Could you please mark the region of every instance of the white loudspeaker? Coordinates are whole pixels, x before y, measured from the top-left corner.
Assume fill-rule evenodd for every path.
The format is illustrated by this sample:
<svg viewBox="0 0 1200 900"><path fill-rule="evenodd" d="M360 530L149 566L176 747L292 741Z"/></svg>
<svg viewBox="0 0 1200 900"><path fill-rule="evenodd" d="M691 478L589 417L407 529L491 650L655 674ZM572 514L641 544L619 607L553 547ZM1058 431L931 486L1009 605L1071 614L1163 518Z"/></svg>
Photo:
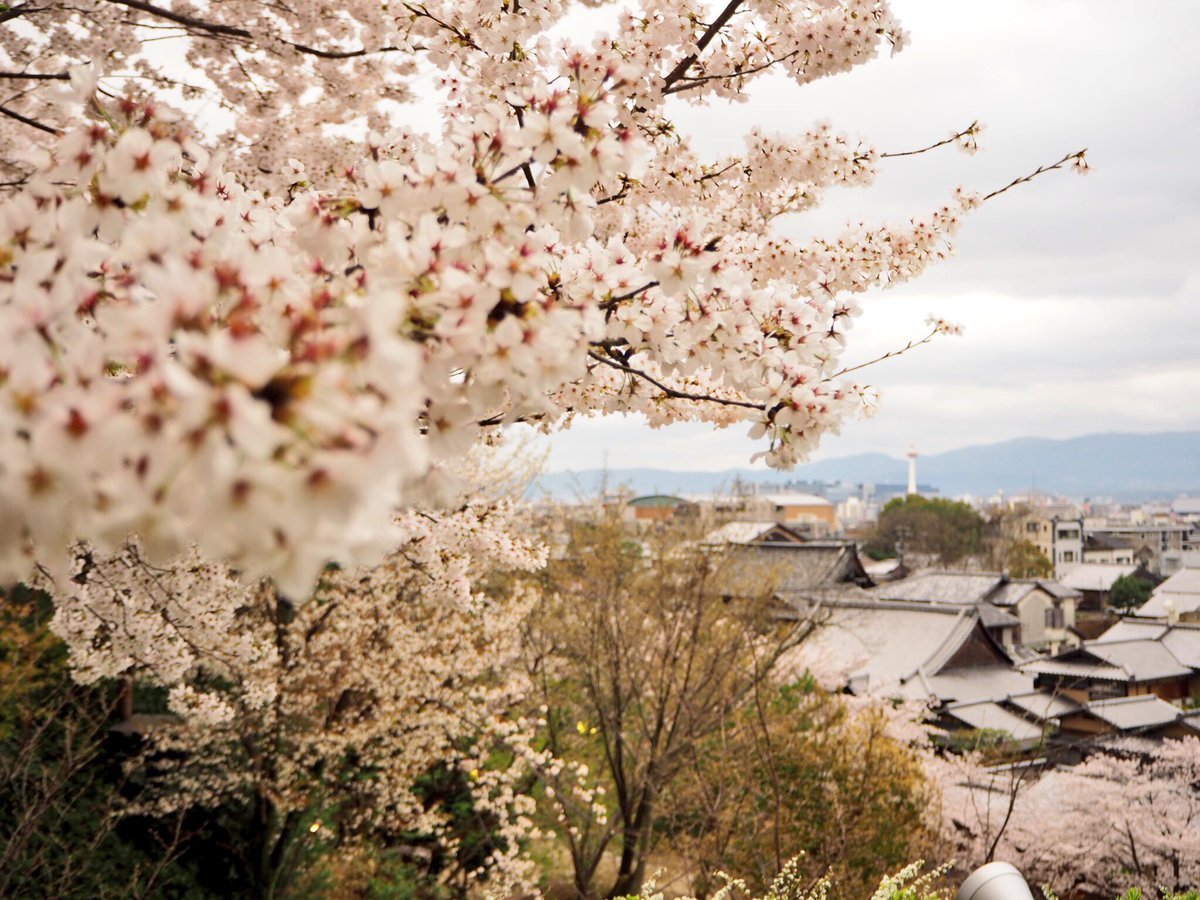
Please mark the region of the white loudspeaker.
<svg viewBox="0 0 1200 900"><path fill-rule="evenodd" d="M993 862L984 865L971 874L961 886L956 896L956 900L1033 900L1033 895L1027 883L1017 869L1009 863Z"/></svg>

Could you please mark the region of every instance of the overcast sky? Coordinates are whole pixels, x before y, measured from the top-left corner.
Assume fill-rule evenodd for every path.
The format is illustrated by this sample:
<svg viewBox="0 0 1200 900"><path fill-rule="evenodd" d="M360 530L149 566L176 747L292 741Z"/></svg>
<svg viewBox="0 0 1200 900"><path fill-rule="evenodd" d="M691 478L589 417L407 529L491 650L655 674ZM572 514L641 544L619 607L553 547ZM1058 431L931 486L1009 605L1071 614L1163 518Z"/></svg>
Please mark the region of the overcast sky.
<svg viewBox="0 0 1200 900"><path fill-rule="evenodd" d="M887 161L873 188L830 195L822 209L791 225L796 234L833 231L848 220L906 219L938 206L958 184L984 192L1086 146L1092 173L1052 172L987 204L970 218L957 238L957 256L902 288L869 294L844 358L848 363L869 359L920 334L930 312L965 324L965 336L940 340L864 373L884 393L880 413L826 439L814 459L875 450L900 456L911 442L924 454L1022 436L1067 437L1102 431L1162 431L1200 428L1200 61L1195 48L1200 2L1180 0L1135 6L1104 0L984 3L971 0L894 0L894 8L913 40L900 54L803 88L781 78L757 84L748 103L679 109L678 119L706 154L737 150L743 133L757 125L785 132L802 130L819 118L862 135L886 152L922 147L979 118L986 125L979 155L969 156L949 148L920 157ZM551 470L643 466L678 469L719 469L744 465L758 448L740 427L724 431L689 424L653 431L633 419L587 420L551 439Z"/></svg>

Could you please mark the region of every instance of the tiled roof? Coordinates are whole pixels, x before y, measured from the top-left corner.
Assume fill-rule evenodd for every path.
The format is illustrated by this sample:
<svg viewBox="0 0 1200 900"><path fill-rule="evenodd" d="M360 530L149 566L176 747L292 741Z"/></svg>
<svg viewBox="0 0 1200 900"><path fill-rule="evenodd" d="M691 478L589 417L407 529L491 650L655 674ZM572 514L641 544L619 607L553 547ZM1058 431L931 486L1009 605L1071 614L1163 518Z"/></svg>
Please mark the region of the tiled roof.
<svg viewBox="0 0 1200 900"><path fill-rule="evenodd" d="M857 564L857 552L853 544L846 542L824 541L809 541L802 543L751 543L737 546L731 559L732 566L738 570L743 581L749 579L758 581L760 587L769 584L782 593L834 585L853 580L860 570Z"/></svg>
<svg viewBox="0 0 1200 900"><path fill-rule="evenodd" d="M934 699L940 703L966 703L984 700L1000 700L1012 694L1022 694L1031 692L1034 678L1029 674L1007 666L996 665L950 669L934 675L927 675L919 671L905 680L897 694L905 699L924 700Z"/></svg>
<svg viewBox="0 0 1200 900"><path fill-rule="evenodd" d="M1162 725L1175 721L1181 717L1181 709L1153 695L1140 696L1091 701L1084 708L1086 712L1112 725L1120 730L1125 731Z"/></svg>
<svg viewBox="0 0 1200 900"><path fill-rule="evenodd" d="M920 604L897 604L867 600L835 603L819 610L820 624L799 646L789 653L787 665L800 671L807 667L821 676L852 685L857 693L899 692L901 684L922 668L929 674L935 674L971 634L978 620L975 610Z"/></svg>
<svg viewBox="0 0 1200 900"><path fill-rule="evenodd" d="M1020 741L1035 741L1043 736L1043 727L993 702L985 701L969 704L958 704L947 707L943 713L973 728L1005 731L1014 739Z"/></svg>
<svg viewBox="0 0 1200 900"><path fill-rule="evenodd" d="M1016 627L1020 626L1020 620L1011 614L988 603L978 603L976 608L984 625L989 628L1004 627Z"/></svg>
<svg viewBox="0 0 1200 900"><path fill-rule="evenodd" d="M1037 588L1037 583L1011 581L1001 586L989 596L988 601L996 606L1015 606L1031 592Z"/></svg>
<svg viewBox="0 0 1200 900"><path fill-rule="evenodd" d="M1191 669L1181 663L1168 648L1158 641L1145 639L1136 639L1123 641L1085 642L1083 650L1110 665L1125 669L1135 681L1143 681L1186 676L1191 674Z"/></svg>
<svg viewBox="0 0 1200 900"><path fill-rule="evenodd" d="M963 605L972 605L985 599L1003 583L1003 576L996 574L929 572L885 584L875 590L876 595L885 600L947 603Z"/></svg>
<svg viewBox="0 0 1200 900"><path fill-rule="evenodd" d="M1079 709L1079 704L1061 695L1054 694L1044 691L1030 691L1025 693L1009 695L1005 701L1025 714L1040 721L1055 719Z"/></svg>
<svg viewBox="0 0 1200 900"><path fill-rule="evenodd" d="M1118 577L1131 574L1137 569L1137 565L1126 564L1081 563L1065 571L1058 579L1064 586L1081 591L1108 591Z"/></svg>
<svg viewBox="0 0 1200 900"><path fill-rule="evenodd" d="M1067 661L1055 659L1042 659L1020 664L1021 671L1033 673L1077 678L1126 682L1130 680L1129 673L1123 669L1097 662L1085 661Z"/></svg>
<svg viewBox="0 0 1200 900"><path fill-rule="evenodd" d="M1038 579L1037 583L1043 589L1058 599L1077 598L1081 596L1081 592L1078 589L1070 587L1054 580Z"/></svg>
<svg viewBox="0 0 1200 900"><path fill-rule="evenodd" d="M1169 605L1178 613L1189 613L1200 609L1200 569L1184 568L1174 574L1156 587L1149 600L1135 611L1135 615L1146 617L1165 617L1170 610Z"/></svg>
<svg viewBox="0 0 1200 900"><path fill-rule="evenodd" d="M707 534L704 539L704 544L720 544L731 543L742 544L752 542L767 532L776 527L776 523L769 521L765 522L730 522Z"/></svg>
<svg viewBox="0 0 1200 900"><path fill-rule="evenodd" d="M1160 639L1166 632L1168 627L1165 622L1149 620L1141 621L1128 617L1123 617L1115 624L1096 638L1092 643L1138 639Z"/></svg>
<svg viewBox="0 0 1200 900"><path fill-rule="evenodd" d="M1194 612L1200 608L1200 594L1163 591L1160 586L1143 605L1137 608L1133 614L1140 617L1157 618L1164 618L1172 611L1182 614Z"/></svg>

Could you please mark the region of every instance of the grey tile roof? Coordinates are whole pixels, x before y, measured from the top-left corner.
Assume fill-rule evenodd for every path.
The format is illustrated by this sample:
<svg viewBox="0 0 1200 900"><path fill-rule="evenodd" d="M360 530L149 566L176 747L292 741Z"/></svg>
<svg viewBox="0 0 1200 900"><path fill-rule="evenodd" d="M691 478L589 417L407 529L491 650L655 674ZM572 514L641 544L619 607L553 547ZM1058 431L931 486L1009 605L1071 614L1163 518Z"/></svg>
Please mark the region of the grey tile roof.
<svg viewBox="0 0 1200 900"><path fill-rule="evenodd" d="M1057 718L1080 709L1079 704L1063 696L1044 691L1031 691L1024 693L1011 695L1006 698L1006 702L1028 716L1040 721L1044 721Z"/></svg>
<svg viewBox="0 0 1200 900"><path fill-rule="evenodd" d="M735 545L730 567L738 571L742 578L756 580L760 587L772 583L779 592L796 591L839 584L852 578L856 568L857 551L851 542L810 541L799 544L753 544Z"/></svg>
<svg viewBox="0 0 1200 900"><path fill-rule="evenodd" d="M978 603L976 608L984 625L989 628L1002 627L1017 627L1021 624L1018 618L1005 611L994 606L990 603Z"/></svg>
<svg viewBox="0 0 1200 900"><path fill-rule="evenodd" d="M1160 639L1169 629L1165 622L1148 620L1144 621L1128 617L1123 617L1115 624L1096 638L1092 643L1138 639Z"/></svg>
<svg viewBox="0 0 1200 900"><path fill-rule="evenodd" d="M946 708L943 713L973 728L1005 731L1016 741L1035 741L1043 736L1043 727L993 702L984 701L975 703L953 705Z"/></svg>
<svg viewBox="0 0 1200 900"><path fill-rule="evenodd" d="M1160 640L1182 664L1200 672L1200 624L1177 624L1169 630Z"/></svg>
<svg viewBox="0 0 1200 900"><path fill-rule="evenodd" d="M1200 623L1177 623L1172 625L1161 619L1144 619L1124 617L1090 644L1134 640L1154 640L1164 645L1182 665L1200 672Z"/></svg>
<svg viewBox="0 0 1200 900"><path fill-rule="evenodd" d="M1108 664L1126 670L1133 680L1143 681L1186 676L1191 674L1191 670L1177 659L1166 646L1156 640L1137 639L1128 641L1086 642L1083 650Z"/></svg>
<svg viewBox="0 0 1200 900"><path fill-rule="evenodd" d="M1117 564L1081 563L1064 572L1059 578L1059 582L1067 587L1082 591L1107 591L1118 577L1131 574L1138 568L1136 564Z"/></svg>
<svg viewBox="0 0 1200 900"><path fill-rule="evenodd" d="M1035 583L1011 581L997 588L988 598L988 602L1000 607L1015 606L1031 592L1038 587Z"/></svg>
<svg viewBox="0 0 1200 900"><path fill-rule="evenodd" d="M1053 580L1038 579L1037 584L1044 590L1053 596L1058 599L1079 598L1082 591Z"/></svg>
<svg viewBox="0 0 1200 900"><path fill-rule="evenodd" d="M1086 712L1123 731L1133 730L1167 724L1175 721L1181 717L1181 709L1153 695L1140 696L1091 701L1084 708Z"/></svg>
<svg viewBox="0 0 1200 900"><path fill-rule="evenodd" d="M979 619L973 609L917 604L894 604L889 602L844 600L820 609L820 625L787 657L786 667L801 671L808 668L819 674L853 686L857 693L877 693L898 692L902 683L922 668L929 674L935 674L972 633Z"/></svg>
<svg viewBox="0 0 1200 900"><path fill-rule="evenodd" d="M930 676L918 671L904 681L898 695L906 699L921 700L935 700L940 703L966 703L984 700L1000 701L1012 694L1021 694L1033 691L1033 676L1010 667L998 665L950 669Z"/></svg>
<svg viewBox="0 0 1200 900"><path fill-rule="evenodd" d="M984 600L1003 583L1003 576L996 574L929 572L886 584L875 589L877 596L890 601L909 601L947 603L970 605Z"/></svg>
<svg viewBox="0 0 1200 900"><path fill-rule="evenodd" d="M1020 664L1021 671L1032 673L1089 679L1128 682L1130 678L1129 673L1124 669L1094 661L1069 661L1054 659L1042 659Z"/></svg>
<svg viewBox="0 0 1200 900"><path fill-rule="evenodd" d="M1168 602L1178 613L1190 613L1200 609L1200 569L1184 568L1175 573L1156 587L1149 600L1135 611L1135 615L1147 617L1164 617L1169 613Z"/></svg>

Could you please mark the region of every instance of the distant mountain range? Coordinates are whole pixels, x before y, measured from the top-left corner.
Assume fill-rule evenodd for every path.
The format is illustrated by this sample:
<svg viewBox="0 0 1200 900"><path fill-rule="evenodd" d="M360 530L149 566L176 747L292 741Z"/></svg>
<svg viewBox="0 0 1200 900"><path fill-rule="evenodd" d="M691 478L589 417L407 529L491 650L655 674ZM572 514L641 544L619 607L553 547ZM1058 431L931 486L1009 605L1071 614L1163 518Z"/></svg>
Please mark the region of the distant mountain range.
<svg viewBox="0 0 1200 900"><path fill-rule="evenodd" d="M1105 497L1127 500L1170 498L1181 493L1200 494L1200 431L1147 434L1103 433L1062 440L1023 438L918 457L918 477L923 489L927 484L945 496L969 495L988 496L1001 489L1007 494L1028 492L1031 488L1072 498ZM637 493L702 494L729 490L737 479L747 483L780 485L790 482L905 484L907 479L907 460L878 453L866 453L806 464L786 473L745 468L711 472L640 468L547 473L539 478L529 493L534 497L548 495L564 498L596 496L606 484L610 490L625 485Z"/></svg>

